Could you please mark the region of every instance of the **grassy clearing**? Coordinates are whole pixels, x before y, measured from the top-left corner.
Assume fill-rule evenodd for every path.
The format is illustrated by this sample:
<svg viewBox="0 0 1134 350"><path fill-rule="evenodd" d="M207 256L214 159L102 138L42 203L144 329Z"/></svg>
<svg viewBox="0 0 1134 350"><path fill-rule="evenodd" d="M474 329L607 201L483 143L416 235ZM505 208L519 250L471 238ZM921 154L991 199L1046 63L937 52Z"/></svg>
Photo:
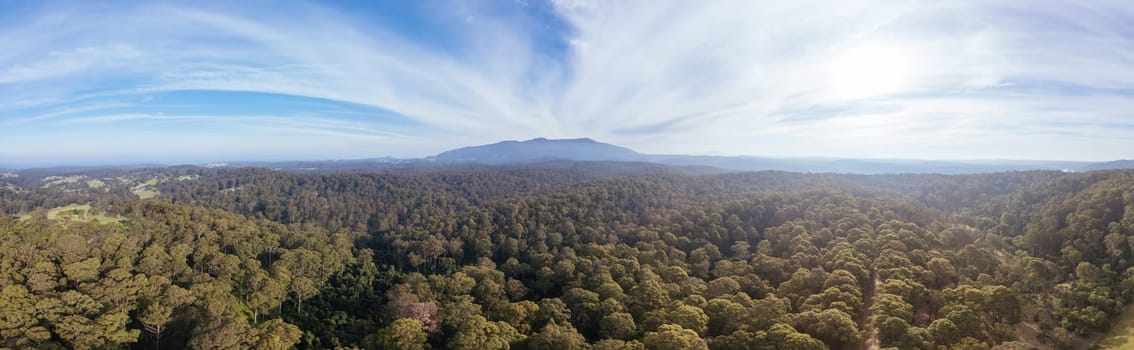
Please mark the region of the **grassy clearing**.
<svg viewBox="0 0 1134 350"><path fill-rule="evenodd" d="M43 179L45 183L40 187L47 188L52 186L77 183L87 176L81 175L76 175L74 176L61 177L59 176L48 176Z"/></svg>
<svg viewBox="0 0 1134 350"><path fill-rule="evenodd" d="M102 181L97 179L87 180L86 182L89 188L94 189L100 189L106 187L106 184Z"/></svg>
<svg viewBox="0 0 1134 350"><path fill-rule="evenodd" d="M145 199L152 198L160 194L160 192L152 187L156 185L161 182L158 178L150 179L131 188L131 192L136 195L141 199Z"/></svg>
<svg viewBox="0 0 1134 350"><path fill-rule="evenodd" d="M78 205L80 204L72 204L67 206L54 208L47 211L47 215L48 219L53 220L66 216L79 217L84 217L90 212L91 206L88 204Z"/></svg>
<svg viewBox="0 0 1134 350"><path fill-rule="evenodd" d="M99 213L95 214L91 212L92 207L88 204L73 204L65 206L49 209L46 214L48 220L92 221L97 221L100 223L119 222L126 218L118 216L111 216ZM31 218L31 214L22 214L18 216L19 220L26 220Z"/></svg>
<svg viewBox="0 0 1134 350"><path fill-rule="evenodd" d="M1129 305L1113 324L1111 328L1096 344L1098 349L1134 349L1134 305Z"/></svg>
<svg viewBox="0 0 1134 350"><path fill-rule="evenodd" d="M137 187L131 190L136 195L141 199L146 199L155 197L161 193L157 190L146 187Z"/></svg>

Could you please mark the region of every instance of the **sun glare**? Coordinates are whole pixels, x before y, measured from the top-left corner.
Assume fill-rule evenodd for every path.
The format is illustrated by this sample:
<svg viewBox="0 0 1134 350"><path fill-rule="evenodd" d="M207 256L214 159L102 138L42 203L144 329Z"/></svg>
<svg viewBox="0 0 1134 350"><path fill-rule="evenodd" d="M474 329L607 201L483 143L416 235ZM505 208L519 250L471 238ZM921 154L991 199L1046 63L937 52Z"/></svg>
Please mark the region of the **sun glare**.
<svg viewBox="0 0 1134 350"><path fill-rule="evenodd" d="M898 92L906 86L910 73L909 57L893 47L884 45L864 45L846 48L837 54L830 66L829 78L831 92L835 97L843 99L854 99L869 98Z"/></svg>

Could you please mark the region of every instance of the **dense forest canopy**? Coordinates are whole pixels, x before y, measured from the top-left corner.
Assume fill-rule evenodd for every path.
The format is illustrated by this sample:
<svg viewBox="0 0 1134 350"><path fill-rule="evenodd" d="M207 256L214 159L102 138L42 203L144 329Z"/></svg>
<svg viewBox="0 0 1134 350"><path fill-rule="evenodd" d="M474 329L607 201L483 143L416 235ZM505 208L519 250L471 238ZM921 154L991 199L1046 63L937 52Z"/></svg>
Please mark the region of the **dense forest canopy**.
<svg viewBox="0 0 1134 350"><path fill-rule="evenodd" d="M14 172L0 181L0 348L269 349L359 348L364 349L1047 349L1088 348L1134 298L1134 171L1024 172L966 175L849 175L772 172L716 174L631 163L579 163L567 165L384 172L292 173L265 169L188 167Z"/></svg>

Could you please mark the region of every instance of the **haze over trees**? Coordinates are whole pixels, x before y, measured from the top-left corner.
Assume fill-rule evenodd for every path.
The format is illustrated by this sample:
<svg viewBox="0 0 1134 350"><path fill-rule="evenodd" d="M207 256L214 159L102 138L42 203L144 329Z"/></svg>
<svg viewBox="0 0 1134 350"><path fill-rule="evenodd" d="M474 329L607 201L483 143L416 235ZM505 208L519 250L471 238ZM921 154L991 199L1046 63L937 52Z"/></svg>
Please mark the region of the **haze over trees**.
<svg viewBox="0 0 1134 350"><path fill-rule="evenodd" d="M698 175L662 167L616 163L587 163L572 167L542 166L305 174L257 169L178 167L150 169L88 170L79 175L105 182L103 187L81 182L47 184L46 174L27 171L0 184L0 281L0 348L258 349L319 348L416 349L856 349L866 345L904 349L1084 349L1134 298L1134 171L1022 172L971 175L843 175L772 172ZM113 220L91 220L48 209L89 203L91 212ZM156 197L142 200L132 189L149 180Z"/></svg>

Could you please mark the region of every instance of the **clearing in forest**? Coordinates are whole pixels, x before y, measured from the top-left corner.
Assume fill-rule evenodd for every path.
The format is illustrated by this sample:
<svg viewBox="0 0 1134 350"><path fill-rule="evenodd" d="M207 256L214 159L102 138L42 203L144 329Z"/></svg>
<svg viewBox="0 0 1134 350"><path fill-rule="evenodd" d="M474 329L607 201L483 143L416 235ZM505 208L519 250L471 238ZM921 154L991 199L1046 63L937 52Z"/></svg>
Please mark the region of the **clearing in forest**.
<svg viewBox="0 0 1134 350"><path fill-rule="evenodd" d="M55 220L92 221L97 221L100 223L119 222L126 218L119 216L111 216L103 214L93 214L91 211L91 205L87 204L72 204L66 206L48 209L46 215L49 220ZM19 215L20 220L26 220L31 218L31 214Z"/></svg>
<svg viewBox="0 0 1134 350"><path fill-rule="evenodd" d="M1126 309L1118 318L1107 333L1096 343L1098 349L1134 349L1134 305L1129 305Z"/></svg>

